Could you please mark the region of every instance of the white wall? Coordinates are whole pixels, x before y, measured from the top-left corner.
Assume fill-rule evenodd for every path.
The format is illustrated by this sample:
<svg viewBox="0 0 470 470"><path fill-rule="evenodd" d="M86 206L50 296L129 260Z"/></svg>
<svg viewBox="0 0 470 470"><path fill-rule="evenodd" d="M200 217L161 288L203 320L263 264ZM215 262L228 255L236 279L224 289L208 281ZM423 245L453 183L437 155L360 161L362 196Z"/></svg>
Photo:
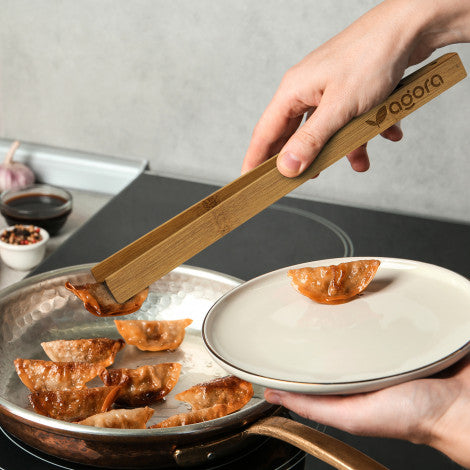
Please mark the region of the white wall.
<svg viewBox="0 0 470 470"><path fill-rule="evenodd" d="M278 85L283 73L310 51L378 2L373 0L131 0L41 0L0 0L0 137L117 156L148 159L154 172L222 184L236 178L254 126ZM365 175L352 172L345 161L341 161L297 191L302 197L470 222L470 199L468 195L470 134L469 120L470 79L467 79L403 121L406 138L396 145L378 138L370 146L373 167ZM451 50L458 52L470 71L470 46L461 45L440 50L435 56Z"/></svg>

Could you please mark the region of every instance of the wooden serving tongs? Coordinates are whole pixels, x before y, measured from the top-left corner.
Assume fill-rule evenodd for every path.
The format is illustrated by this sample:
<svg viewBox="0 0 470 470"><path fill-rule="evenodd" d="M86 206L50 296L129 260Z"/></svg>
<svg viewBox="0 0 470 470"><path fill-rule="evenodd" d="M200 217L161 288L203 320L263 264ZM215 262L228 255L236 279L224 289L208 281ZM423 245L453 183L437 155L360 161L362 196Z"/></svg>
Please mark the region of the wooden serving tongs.
<svg viewBox="0 0 470 470"><path fill-rule="evenodd" d="M91 271L97 282L104 282L118 302L124 302L181 264L302 184L350 152L368 141L466 77L466 72L457 53L448 53L433 61L401 80L397 87L386 100L368 112L352 120L335 134L327 143L309 168L300 177L288 178L280 174L276 166L275 156L207 197L94 266Z"/></svg>

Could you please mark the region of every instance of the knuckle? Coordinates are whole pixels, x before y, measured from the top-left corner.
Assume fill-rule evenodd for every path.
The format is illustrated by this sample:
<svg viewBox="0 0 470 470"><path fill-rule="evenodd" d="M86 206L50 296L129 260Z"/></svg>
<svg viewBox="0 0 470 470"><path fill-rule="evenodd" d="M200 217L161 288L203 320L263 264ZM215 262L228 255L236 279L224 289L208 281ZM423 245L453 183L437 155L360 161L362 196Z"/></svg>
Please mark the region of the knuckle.
<svg viewBox="0 0 470 470"><path fill-rule="evenodd" d="M296 68L297 67L293 66L285 72L284 76L282 77L280 86L289 89L293 84L296 80L297 72L296 73Z"/></svg>
<svg viewBox="0 0 470 470"><path fill-rule="evenodd" d="M311 130L303 127L297 131L296 136L297 141L303 146L309 148L313 150L319 150L323 146L323 142L321 138L317 135Z"/></svg>
<svg viewBox="0 0 470 470"><path fill-rule="evenodd" d="M282 79L278 89L278 94L284 98L286 102L291 103L297 103L301 101L298 96L299 88L298 75L294 68L290 68L285 74Z"/></svg>

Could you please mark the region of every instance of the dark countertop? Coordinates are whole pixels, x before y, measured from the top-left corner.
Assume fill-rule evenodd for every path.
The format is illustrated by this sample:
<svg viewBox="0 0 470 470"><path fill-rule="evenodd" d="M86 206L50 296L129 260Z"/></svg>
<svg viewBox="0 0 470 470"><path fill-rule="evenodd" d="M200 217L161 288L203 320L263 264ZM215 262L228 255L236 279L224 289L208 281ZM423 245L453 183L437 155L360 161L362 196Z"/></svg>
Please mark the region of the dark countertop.
<svg viewBox="0 0 470 470"><path fill-rule="evenodd" d="M316 259L325 259L344 255L344 241L335 233L323 224L320 218L328 220L344 231L352 241L353 251L347 255L394 257L428 262L448 268L470 278L470 251L468 245L470 238L470 225L447 222L285 197L280 201L189 260L186 264L212 269L246 280L277 268ZM77 231L31 274L35 274L64 266L100 261L172 217L217 189L215 186L160 177L149 174L142 174Z"/></svg>
<svg viewBox="0 0 470 470"><path fill-rule="evenodd" d="M263 273L285 266L316 259L323 259L348 255L407 258L436 264L470 277L470 225L447 222L297 199L286 197L273 207L269 208L188 261L187 264L215 270L247 280ZM100 261L215 190L214 186L143 174L127 187L75 233L35 270L34 274L66 266ZM395 440L353 436L328 427L327 432L361 450L391 469L409 470L420 468L446 470L461 468L437 452L426 447ZM306 469L331 468L309 457Z"/></svg>

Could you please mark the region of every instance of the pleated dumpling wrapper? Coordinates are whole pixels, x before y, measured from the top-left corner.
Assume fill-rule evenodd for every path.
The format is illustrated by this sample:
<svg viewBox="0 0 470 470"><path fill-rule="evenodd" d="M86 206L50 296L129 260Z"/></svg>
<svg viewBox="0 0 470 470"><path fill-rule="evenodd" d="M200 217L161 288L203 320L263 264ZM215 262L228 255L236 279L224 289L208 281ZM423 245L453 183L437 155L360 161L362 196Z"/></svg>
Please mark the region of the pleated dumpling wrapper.
<svg viewBox="0 0 470 470"><path fill-rule="evenodd" d="M111 408L119 391L119 386L114 387L101 387L81 389L52 391L34 392L29 395L29 399L32 406L37 413L53 418L68 421L79 421L93 415L107 411Z"/></svg>
<svg viewBox="0 0 470 470"><path fill-rule="evenodd" d="M196 385L174 396L178 400L183 401L191 405L192 410L198 410L220 404L227 405L234 410L242 408L253 396L253 389L252 384L237 377L233 376L227 376Z"/></svg>
<svg viewBox="0 0 470 470"><path fill-rule="evenodd" d="M80 362L58 362L38 360L23 359L19 358L14 361L15 368L18 375L22 382L28 387L30 391L42 391L61 390L78 389L85 388L87 382L98 376L103 368L100 364L92 364Z"/></svg>
<svg viewBox="0 0 470 470"><path fill-rule="evenodd" d="M46 342L42 342L41 345L47 355L52 361L61 362L84 362L98 364L107 367L113 363L118 352L125 346L125 342L121 339L97 338L90 339L58 340Z"/></svg>
<svg viewBox="0 0 470 470"><path fill-rule="evenodd" d="M91 313L97 316L116 316L129 314L139 310L143 303L146 299L148 294L148 287L132 297L124 303L119 303L116 301L107 287L104 283L89 283L80 285L67 282L64 286L76 295L83 302L86 309Z"/></svg>
<svg viewBox="0 0 470 470"><path fill-rule="evenodd" d="M184 339L185 333L185 328L192 323L192 319L181 319L179 320L164 320L158 321L136 320L114 320L119 333L123 337L127 344L134 345L141 350L146 351L153 351L174 350L178 348Z"/></svg>
<svg viewBox="0 0 470 470"><path fill-rule="evenodd" d="M116 399L116 403L131 406L138 406L147 405L160 400L166 396L174 387L178 381L181 369L181 364L177 363L163 363L155 365L147 365L141 366L135 369L104 369L100 372L100 376L106 386L121 385L119 393Z"/></svg>
<svg viewBox="0 0 470 470"><path fill-rule="evenodd" d="M326 304L336 304L346 302L365 290L374 277L380 265L380 261L375 259L366 259L347 262L336 265L316 267L307 267L289 270L288 273L292 280L292 284L298 292L319 303Z"/></svg>
<svg viewBox="0 0 470 470"><path fill-rule="evenodd" d="M171 416L163 421L152 426L149 428L167 428L193 424L208 421L225 416L226 416L234 411L227 405L218 404L220 405L215 405L209 408L205 408L200 410L196 410Z"/></svg>
<svg viewBox="0 0 470 470"><path fill-rule="evenodd" d="M249 402L253 395L253 386L248 382L233 376L228 376L196 385L187 390L175 395L176 399L183 401L191 405L192 409L190 412L171 416L165 420L151 427L155 428L162 428L178 426L206 421L224 416L239 410Z"/></svg>
<svg viewBox="0 0 470 470"><path fill-rule="evenodd" d="M79 424L97 427L108 428L133 429L145 429L147 421L152 417L154 410L149 407L140 407L142 408L128 409L114 409L106 412L95 414L77 423Z"/></svg>

